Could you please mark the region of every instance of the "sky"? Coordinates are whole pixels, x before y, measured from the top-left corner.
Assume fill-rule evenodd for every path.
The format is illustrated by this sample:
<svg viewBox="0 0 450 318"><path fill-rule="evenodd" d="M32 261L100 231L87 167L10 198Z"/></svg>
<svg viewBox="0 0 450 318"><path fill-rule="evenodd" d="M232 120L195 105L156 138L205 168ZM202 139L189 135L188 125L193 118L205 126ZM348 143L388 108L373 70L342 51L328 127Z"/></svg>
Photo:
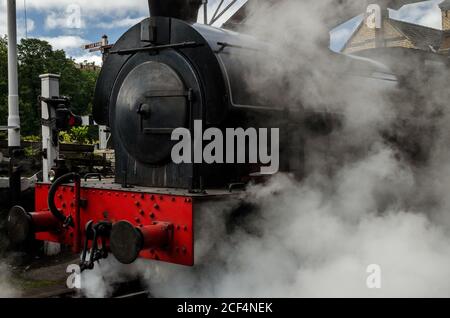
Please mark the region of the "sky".
<svg viewBox="0 0 450 318"><path fill-rule="evenodd" d="M441 11L438 5L444 0L433 0L429 1L425 1L413 4L407 5L398 10L390 10L390 17L394 19L413 23L426 26L437 29L442 29L442 20ZM336 51L339 51L344 45L348 39L358 26L363 18L363 14L344 23L331 32L331 48Z"/></svg>
<svg viewBox="0 0 450 318"><path fill-rule="evenodd" d="M18 35L20 39L26 36L46 40L56 49L64 49L68 55L78 62L87 61L101 64L101 56L97 53L89 53L80 48L85 44L99 41L102 35L108 35L112 44L129 28L143 19L149 14L146 0L111 0L107 1L81 0L17 0ZM408 5L397 11L391 11L391 17L402 20L437 28L441 28L441 15L437 5L443 0L433 0L411 5ZM363 17L358 16L333 30L331 48L336 51L340 49L356 28ZM6 0L0 0L0 36L6 33ZM219 26L247 0L239 0L223 18L215 24ZM214 4L219 0L211 0L210 5L210 13L214 8ZM199 20L203 19L201 12Z"/></svg>

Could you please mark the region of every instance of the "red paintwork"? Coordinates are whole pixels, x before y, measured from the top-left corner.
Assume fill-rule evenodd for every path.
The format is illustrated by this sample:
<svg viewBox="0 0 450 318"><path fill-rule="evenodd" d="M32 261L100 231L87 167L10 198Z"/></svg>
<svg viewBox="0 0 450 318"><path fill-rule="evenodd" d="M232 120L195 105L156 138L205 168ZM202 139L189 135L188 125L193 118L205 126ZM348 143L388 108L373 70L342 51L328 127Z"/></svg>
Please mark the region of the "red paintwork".
<svg viewBox="0 0 450 318"><path fill-rule="evenodd" d="M173 225L170 223L165 223L155 222L153 225L145 226L140 228L142 234L144 238L144 248L148 248L165 246L170 243L173 231Z"/></svg>
<svg viewBox="0 0 450 318"><path fill-rule="evenodd" d="M86 208L80 207L79 221L77 215L77 203L75 199L76 190L74 186L62 186L57 192L55 198L56 205L66 216L71 215L74 220L75 228L64 228L60 225L57 231L37 233L35 237L39 240L57 242L70 246L75 253L79 253L84 241L84 228L87 222L92 220L96 223L100 221L109 221L113 223L120 221L127 221L139 228L144 232L152 231L153 222L173 224L173 236L170 240L170 246L164 250L156 248L143 250L139 256L149 259L190 266L194 265L193 211L193 202L191 197L133 192L133 190L111 190L81 187L80 194L82 200L87 200ZM36 211L48 211L48 193L50 185L46 184L37 184L35 194Z"/></svg>
<svg viewBox="0 0 450 318"><path fill-rule="evenodd" d="M35 232L37 233L50 231L58 228L59 224L58 220L54 217L50 211L44 211L40 212L30 213L33 223Z"/></svg>

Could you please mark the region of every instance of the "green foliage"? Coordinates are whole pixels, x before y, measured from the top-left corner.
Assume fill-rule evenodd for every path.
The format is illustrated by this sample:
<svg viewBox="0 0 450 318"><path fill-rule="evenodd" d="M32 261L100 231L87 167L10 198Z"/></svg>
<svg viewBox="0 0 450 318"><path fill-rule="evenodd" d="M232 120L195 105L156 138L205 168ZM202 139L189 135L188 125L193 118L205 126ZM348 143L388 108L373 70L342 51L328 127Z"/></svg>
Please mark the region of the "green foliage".
<svg viewBox="0 0 450 318"><path fill-rule="evenodd" d="M24 150L25 156L29 158L31 158L39 156L41 152L41 150L40 148L30 147L25 147Z"/></svg>
<svg viewBox="0 0 450 318"><path fill-rule="evenodd" d="M41 146L40 144L41 140L41 136L33 135L28 135L30 136L22 137L22 142L37 143L35 144L24 148L25 154L26 157L31 158L39 158L41 154Z"/></svg>
<svg viewBox="0 0 450 318"><path fill-rule="evenodd" d="M37 100L40 94L41 86L39 75L47 73L59 74L62 76L60 82L60 90L61 94L71 97L71 103L72 111L79 115L86 115L92 113L92 102L95 85L98 75L98 71L82 70L77 68L74 61L68 58L63 50L53 50L51 45L48 42L37 39L22 39L18 46L19 62L19 84L20 106L22 129L22 135L36 135L40 134L40 106ZM8 93L7 82L7 42L6 38L0 38L0 124L6 124L7 112L7 97Z"/></svg>
<svg viewBox="0 0 450 318"><path fill-rule="evenodd" d="M89 133L89 127L85 126L81 126L83 127L73 127L71 130L67 131L60 132L60 140L62 143L75 144L84 144L86 145L91 144L95 144L95 142L91 137Z"/></svg>
<svg viewBox="0 0 450 318"><path fill-rule="evenodd" d="M23 137L22 140L26 142L40 142L41 140L41 136L35 135L28 135L30 136Z"/></svg>

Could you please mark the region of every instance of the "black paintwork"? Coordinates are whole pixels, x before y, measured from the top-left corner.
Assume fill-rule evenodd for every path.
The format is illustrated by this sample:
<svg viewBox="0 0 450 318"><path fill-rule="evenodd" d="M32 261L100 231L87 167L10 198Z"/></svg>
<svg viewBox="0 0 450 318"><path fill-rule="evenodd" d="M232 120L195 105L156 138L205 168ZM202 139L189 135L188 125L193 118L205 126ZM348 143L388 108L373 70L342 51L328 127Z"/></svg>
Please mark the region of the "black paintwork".
<svg viewBox="0 0 450 318"><path fill-rule="evenodd" d="M189 22L193 22L197 21L199 7L202 5L202 0L148 0L150 12L151 16L171 17Z"/></svg>
<svg viewBox="0 0 450 318"><path fill-rule="evenodd" d="M116 182L124 185L178 188L197 190L208 188L227 188L229 184L249 182L249 175L260 170L259 165L241 164L173 164L170 155L173 143L170 139L170 128L186 127L192 130L194 120L203 120L203 129L214 127L221 129L242 127L269 128L273 127L280 128L281 153L286 160L281 162L281 169L303 175L303 133L297 128L302 114L292 115L278 105L279 101L245 89L246 68L242 66L250 62L253 52L264 51L267 46L251 37L224 30L167 17L152 17L143 21L126 32L116 44L105 63L96 87L94 107L94 117L97 123L107 125L111 128L116 152ZM274 86L278 89L277 83L274 79ZM288 146L295 141L295 147ZM147 50L141 49L153 46Z"/></svg>

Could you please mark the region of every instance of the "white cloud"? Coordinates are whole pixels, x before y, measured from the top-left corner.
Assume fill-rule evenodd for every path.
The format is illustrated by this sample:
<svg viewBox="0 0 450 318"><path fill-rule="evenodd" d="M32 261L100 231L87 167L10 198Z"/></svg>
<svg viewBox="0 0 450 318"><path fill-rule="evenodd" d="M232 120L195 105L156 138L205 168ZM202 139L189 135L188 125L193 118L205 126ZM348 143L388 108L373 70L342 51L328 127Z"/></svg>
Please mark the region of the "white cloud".
<svg viewBox="0 0 450 318"><path fill-rule="evenodd" d="M28 18L27 21L27 31L30 32L34 31L35 27L35 21L31 19Z"/></svg>
<svg viewBox="0 0 450 318"><path fill-rule="evenodd" d="M67 24L72 11L75 7L79 7L80 17L80 25L76 28L84 28L87 24L94 25L100 28L109 29L120 27L130 27L141 21L144 18L148 16L148 2L143 0L111 1L106 4L100 1L76 0L29 0L28 7L42 11L51 11L46 19L45 25L47 29L64 28L68 28ZM228 19L231 15L235 13L246 0L240 0L216 23L219 25ZM218 1L212 0L209 6L209 18L211 18L216 8ZM199 20L203 22L203 10L199 11ZM97 22L100 17L107 16L107 21ZM222 9L226 7L227 1L222 7ZM137 15L138 13L138 18L132 18Z"/></svg>
<svg viewBox="0 0 450 318"><path fill-rule="evenodd" d="M73 29L80 29L85 27L85 22L83 18L81 8L76 5L72 5L67 7L65 11L57 12L53 11L49 13L45 20L45 27L48 29L64 28Z"/></svg>
<svg viewBox="0 0 450 318"><path fill-rule="evenodd" d="M390 16L395 19L409 22L426 26L438 29L441 29L442 23L441 11L438 5L443 0L434 0L430 1L427 1L416 4L408 5L397 11L390 10Z"/></svg>
<svg viewBox="0 0 450 318"><path fill-rule="evenodd" d="M78 56L73 57L76 63L83 63L85 62L92 63L92 62L99 66L103 65L102 64L102 59L101 55L95 54L88 54L84 55Z"/></svg>
<svg viewBox="0 0 450 318"><path fill-rule="evenodd" d="M6 5L6 1L0 1L0 36L2 36L6 34L7 32L7 22Z"/></svg>
<svg viewBox="0 0 450 318"><path fill-rule="evenodd" d="M58 36L56 37L38 37L42 40L46 41L50 43L54 49L61 49L66 51L72 49L76 49L81 48L84 44L89 43L89 41L78 36Z"/></svg>
<svg viewBox="0 0 450 318"><path fill-rule="evenodd" d="M128 10L139 11L148 10L148 5L146 0L128 0L124 1L120 0L103 1L81 0L27 0L27 7L31 9L35 9L43 11L54 10L58 10L65 11L69 6L78 5L81 9L83 15L90 16L94 16L100 13L122 12ZM19 3L19 8L22 6Z"/></svg>
<svg viewBox="0 0 450 318"><path fill-rule="evenodd" d="M6 5L6 1L0 1L0 37L3 37L7 32L7 22ZM23 18L18 14L17 17L17 32L19 40L21 39L19 38L25 37L25 19ZM34 20L29 18L26 21L27 27L27 31L30 32L34 31L36 25Z"/></svg>
<svg viewBox="0 0 450 318"><path fill-rule="evenodd" d="M35 30L35 22L33 19L29 19L29 17L26 22L26 29L25 27L25 23L24 19L19 19L17 22L17 30L19 39L25 37L26 33L28 33L28 35Z"/></svg>
<svg viewBox="0 0 450 318"><path fill-rule="evenodd" d="M45 19L44 25L47 30L63 29L66 34L72 29L80 29L94 26L105 29L122 28L127 28L139 22L149 14L147 1L143 0L112 0L107 2L103 1L81 0L27 0L27 8L29 12L37 11L44 15ZM2 18L5 14L6 8L5 1L0 1L0 34L6 33L6 18ZM246 0L239 0L222 18L216 25L219 25L235 12ZM211 18L218 2L217 0L211 0L209 8L209 17ZM23 11L23 1L18 1L17 6L19 11ZM200 10L199 16L199 20L203 22L203 10Z"/></svg>
<svg viewBox="0 0 450 318"><path fill-rule="evenodd" d="M124 18L106 22L101 22L96 25L97 28L104 29L111 29L119 27L122 28L128 28L133 26L145 19L146 17L144 16L136 18L132 18L129 16Z"/></svg>

